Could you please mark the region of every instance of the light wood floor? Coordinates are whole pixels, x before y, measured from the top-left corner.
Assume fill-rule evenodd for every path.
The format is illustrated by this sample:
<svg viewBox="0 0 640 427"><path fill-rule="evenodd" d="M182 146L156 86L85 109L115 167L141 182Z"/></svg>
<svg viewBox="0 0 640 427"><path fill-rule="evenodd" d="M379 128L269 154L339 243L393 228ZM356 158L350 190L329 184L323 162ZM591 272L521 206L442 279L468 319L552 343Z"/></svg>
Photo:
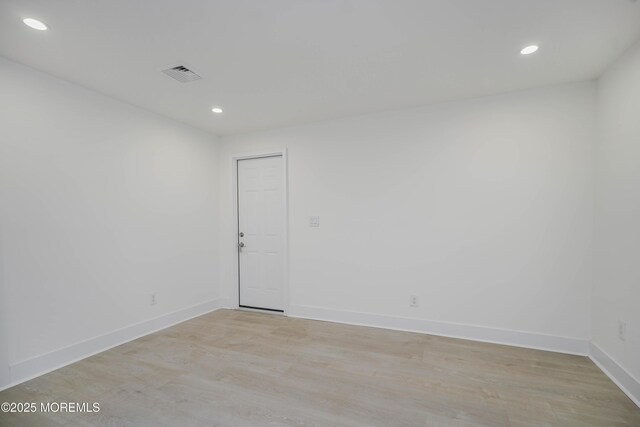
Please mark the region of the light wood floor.
<svg viewBox="0 0 640 427"><path fill-rule="evenodd" d="M0 414L0 425L38 426L73 425L100 426L249 426L270 425L325 426L593 426L640 425L640 410L588 358L441 337L227 310L220 310L120 346L0 393L0 401L41 402L100 402L100 412L91 414Z"/></svg>

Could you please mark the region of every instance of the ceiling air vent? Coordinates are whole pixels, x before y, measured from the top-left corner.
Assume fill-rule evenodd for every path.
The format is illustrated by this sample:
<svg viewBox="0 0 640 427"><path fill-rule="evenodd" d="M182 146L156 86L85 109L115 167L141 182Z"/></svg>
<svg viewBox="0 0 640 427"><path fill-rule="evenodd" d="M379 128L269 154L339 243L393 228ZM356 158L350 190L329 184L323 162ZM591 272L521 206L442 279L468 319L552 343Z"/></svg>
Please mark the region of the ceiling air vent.
<svg viewBox="0 0 640 427"><path fill-rule="evenodd" d="M180 82L185 83L190 82L201 79L202 77L183 65L180 65L162 70L163 73L171 77Z"/></svg>

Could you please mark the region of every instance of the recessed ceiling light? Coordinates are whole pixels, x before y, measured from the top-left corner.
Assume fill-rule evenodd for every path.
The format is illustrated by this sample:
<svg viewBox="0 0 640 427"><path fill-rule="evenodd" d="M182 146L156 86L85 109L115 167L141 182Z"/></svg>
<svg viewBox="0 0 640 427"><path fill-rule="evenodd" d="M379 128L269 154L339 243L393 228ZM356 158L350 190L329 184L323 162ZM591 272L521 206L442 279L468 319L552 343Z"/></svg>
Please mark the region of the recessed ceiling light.
<svg viewBox="0 0 640 427"><path fill-rule="evenodd" d="M42 31L48 29L47 25L40 21L36 19L30 18L26 18L22 20L24 24L34 29Z"/></svg>
<svg viewBox="0 0 640 427"><path fill-rule="evenodd" d="M211 111L214 113L219 114L223 113L223 112L222 108L218 107L213 107Z"/></svg>
<svg viewBox="0 0 640 427"><path fill-rule="evenodd" d="M531 45L522 49L521 52L522 55L529 55L536 52L539 48L537 45Z"/></svg>

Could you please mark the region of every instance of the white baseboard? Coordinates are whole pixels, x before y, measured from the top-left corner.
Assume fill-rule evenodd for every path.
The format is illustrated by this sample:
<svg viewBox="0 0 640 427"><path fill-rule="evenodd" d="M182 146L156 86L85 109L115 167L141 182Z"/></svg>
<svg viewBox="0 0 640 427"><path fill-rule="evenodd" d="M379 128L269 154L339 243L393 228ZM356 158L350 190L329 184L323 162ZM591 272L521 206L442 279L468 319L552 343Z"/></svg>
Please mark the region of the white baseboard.
<svg viewBox="0 0 640 427"><path fill-rule="evenodd" d="M629 397L639 408L640 406L640 381L637 379L626 370L610 356L595 344L591 341L589 358Z"/></svg>
<svg viewBox="0 0 640 427"><path fill-rule="evenodd" d="M587 356L640 408L640 382L624 369L612 358L596 345L586 340L525 332L411 318L406 318L305 306L291 306L288 311L289 316L294 317L381 328L413 332L550 351ZM223 308L230 307L228 300L220 298L160 316L26 360L10 365L10 384L0 384L0 391L114 347L204 314Z"/></svg>
<svg viewBox="0 0 640 427"><path fill-rule="evenodd" d="M413 332L499 344L579 355L589 357L633 402L640 407L640 381L628 372L612 358L596 345L588 340L500 329L411 318L407 318L306 306L291 306L288 312L288 316L310 319L404 331Z"/></svg>
<svg viewBox="0 0 640 427"><path fill-rule="evenodd" d="M11 387L83 359L114 347L204 314L226 307L226 301L222 299L216 299L166 314L92 338L28 359L10 365L9 370L10 384L0 384L0 391Z"/></svg>
<svg viewBox="0 0 640 427"><path fill-rule="evenodd" d="M291 306L287 314L294 317L389 329L413 332L499 344L586 356L589 354L589 340L581 339L493 328L418 319L330 309L306 306Z"/></svg>

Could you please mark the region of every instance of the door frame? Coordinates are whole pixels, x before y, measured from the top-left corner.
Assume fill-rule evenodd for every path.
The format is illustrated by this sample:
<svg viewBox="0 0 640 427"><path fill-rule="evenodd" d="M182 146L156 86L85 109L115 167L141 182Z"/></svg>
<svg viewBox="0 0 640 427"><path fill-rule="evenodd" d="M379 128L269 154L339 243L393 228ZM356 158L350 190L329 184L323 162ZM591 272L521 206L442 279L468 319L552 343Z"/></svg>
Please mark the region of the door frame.
<svg viewBox="0 0 640 427"><path fill-rule="evenodd" d="M232 276L234 280L233 293L234 297L232 307L237 309L240 308L240 281L239 272L240 264L238 248L239 238L238 232L239 228L238 182L238 161L242 160L281 156L283 164L283 222L283 297L284 301L282 314L286 316L289 311L289 226L288 199L289 199L288 178L288 166L287 147L278 150L231 155L232 166L233 222L234 237L233 242L233 252L234 266ZM271 311L264 310L267 314Z"/></svg>

